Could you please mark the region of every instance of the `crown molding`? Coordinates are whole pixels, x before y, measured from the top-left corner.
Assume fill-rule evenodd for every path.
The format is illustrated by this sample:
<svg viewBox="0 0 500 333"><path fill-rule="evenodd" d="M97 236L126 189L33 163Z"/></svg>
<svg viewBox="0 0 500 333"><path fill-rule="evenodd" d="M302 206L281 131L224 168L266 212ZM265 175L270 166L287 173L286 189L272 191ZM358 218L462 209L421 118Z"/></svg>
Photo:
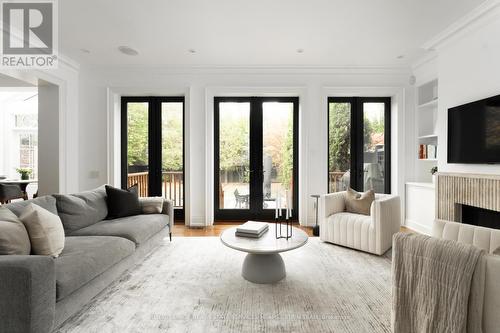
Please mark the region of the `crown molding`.
<svg viewBox="0 0 500 333"><path fill-rule="evenodd" d="M487 0L464 16L453 23L422 45L423 49L431 51L439 48L452 39L457 36L468 31L473 24L486 19L497 14L495 11L500 8L500 0Z"/></svg>
<svg viewBox="0 0 500 333"><path fill-rule="evenodd" d="M430 63L437 60L437 53L435 52L431 52L433 53L429 53L419 58L412 66L412 70L415 71L429 63Z"/></svg>
<svg viewBox="0 0 500 333"><path fill-rule="evenodd" d="M150 71L156 74L170 75L203 74L218 74L239 75L243 74L258 75L328 75L336 74L341 75L406 75L411 72L410 66L298 66L282 66L276 65L254 66L247 65L237 66L221 66L217 65L211 66L191 66L187 65L171 66L160 66L128 65L113 66L99 65L90 65L85 67L92 71L106 72L125 71L129 72L134 71L144 72L145 71Z"/></svg>
<svg viewBox="0 0 500 333"><path fill-rule="evenodd" d="M62 64L67 67L73 70L78 71L80 70L80 64L76 61L62 53L59 52L58 55L59 64Z"/></svg>

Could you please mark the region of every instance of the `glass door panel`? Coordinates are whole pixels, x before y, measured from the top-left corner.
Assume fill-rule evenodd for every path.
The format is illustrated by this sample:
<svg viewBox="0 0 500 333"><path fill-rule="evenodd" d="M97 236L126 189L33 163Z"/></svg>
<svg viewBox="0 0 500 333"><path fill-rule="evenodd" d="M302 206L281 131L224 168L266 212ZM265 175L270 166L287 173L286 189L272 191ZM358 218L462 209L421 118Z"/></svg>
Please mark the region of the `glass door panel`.
<svg viewBox="0 0 500 333"><path fill-rule="evenodd" d="M329 103L328 126L328 137L329 141L328 152L328 193L344 191L350 186L351 152L351 103L347 102L335 102Z"/></svg>
<svg viewBox="0 0 500 333"><path fill-rule="evenodd" d="M264 102L262 105L262 116L263 146L262 150L263 198L262 209L274 209L279 199L282 203L283 208L287 198L291 198L291 194L294 193L293 188L294 163L293 159L294 155L294 142L293 138L294 122L294 104L285 102ZM289 207L293 209L293 199Z"/></svg>
<svg viewBox="0 0 500 333"><path fill-rule="evenodd" d="M138 184L140 197L161 196L172 201L174 206L175 218L182 219L184 215L184 175L183 171L184 163L184 142L183 131L184 97L180 96L123 96L121 100L122 113L121 118L121 153L122 159L121 170L121 184L123 188Z"/></svg>
<svg viewBox="0 0 500 333"><path fill-rule="evenodd" d="M363 105L363 191L372 189L377 193L385 193L385 187L385 120L385 104L376 102L365 102Z"/></svg>
<svg viewBox="0 0 500 333"><path fill-rule="evenodd" d="M219 209L242 209L246 210L250 209L250 102L221 102L219 105L219 136L218 140L219 144L218 150L219 168Z"/></svg>
<svg viewBox="0 0 500 333"><path fill-rule="evenodd" d="M126 104L127 136L127 188L138 183L139 191L139 195L142 197L148 196L149 178L149 153L148 128L149 106L148 102L129 102Z"/></svg>
<svg viewBox="0 0 500 333"><path fill-rule="evenodd" d="M350 187L358 191L364 191L372 189L377 193L390 193L390 97L328 97L328 193L343 191Z"/></svg>
<svg viewBox="0 0 500 333"><path fill-rule="evenodd" d="M184 107L183 102L161 102L161 108L162 130L161 129L162 145L162 196L167 199L171 200L174 204L174 208L182 208L184 205L184 195L183 191L184 187L183 160L183 117Z"/></svg>
<svg viewBox="0 0 500 333"><path fill-rule="evenodd" d="M297 217L298 168L297 149L298 127L298 97L216 97L214 119L214 158L215 166L214 185L215 219L224 220L273 219L278 197L282 200L281 208L285 208L288 195L293 217Z"/></svg>

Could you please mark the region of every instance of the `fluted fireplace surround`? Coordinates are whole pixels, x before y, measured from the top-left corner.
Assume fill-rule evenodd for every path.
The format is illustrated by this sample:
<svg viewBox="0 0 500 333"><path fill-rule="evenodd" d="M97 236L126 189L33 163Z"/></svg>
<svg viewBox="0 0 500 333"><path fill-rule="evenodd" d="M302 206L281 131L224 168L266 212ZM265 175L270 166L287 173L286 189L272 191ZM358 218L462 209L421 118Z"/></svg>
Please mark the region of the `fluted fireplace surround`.
<svg viewBox="0 0 500 333"><path fill-rule="evenodd" d="M483 226L500 228L500 175L483 175L459 173L438 173L436 188L436 216L438 219L473 224ZM474 216L481 221L472 221L470 216ZM467 218L463 217L463 213L467 212Z"/></svg>

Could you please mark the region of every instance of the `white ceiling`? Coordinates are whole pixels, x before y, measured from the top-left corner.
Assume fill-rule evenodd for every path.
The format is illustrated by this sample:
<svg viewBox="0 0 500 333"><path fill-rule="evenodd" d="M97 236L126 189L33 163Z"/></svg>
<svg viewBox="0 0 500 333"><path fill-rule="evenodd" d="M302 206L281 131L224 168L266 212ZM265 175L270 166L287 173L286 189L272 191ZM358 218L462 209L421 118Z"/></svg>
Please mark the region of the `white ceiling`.
<svg viewBox="0 0 500 333"><path fill-rule="evenodd" d="M426 41L484 1L481 0L210 0L65 0L59 2L59 22L60 46L63 53L84 64L105 65L192 66L407 66L426 52L419 47ZM139 51L139 56L132 57L121 54L116 48L121 45L127 45ZM81 48L88 49L90 53L82 53ZM304 53L296 53L299 48L304 49ZM197 53L191 54L188 49L194 49ZM396 59L400 55L404 55L404 59Z"/></svg>

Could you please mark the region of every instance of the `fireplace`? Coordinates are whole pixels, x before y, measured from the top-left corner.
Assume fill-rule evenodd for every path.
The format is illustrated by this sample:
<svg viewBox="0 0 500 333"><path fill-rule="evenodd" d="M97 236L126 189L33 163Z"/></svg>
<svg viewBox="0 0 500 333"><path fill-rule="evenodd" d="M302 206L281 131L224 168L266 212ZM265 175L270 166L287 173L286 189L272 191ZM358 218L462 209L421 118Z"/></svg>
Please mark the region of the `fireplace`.
<svg viewBox="0 0 500 333"><path fill-rule="evenodd" d="M460 213L461 211L461 222L464 223L489 228L500 229L500 212L482 208L468 205L463 205L462 203Z"/></svg>
<svg viewBox="0 0 500 333"><path fill-rule="evenodd" d="M452 173L445 173L438 173L436 188L436 216L438 219L472 224L500 229L500 175L484 175Z"/></svg>

